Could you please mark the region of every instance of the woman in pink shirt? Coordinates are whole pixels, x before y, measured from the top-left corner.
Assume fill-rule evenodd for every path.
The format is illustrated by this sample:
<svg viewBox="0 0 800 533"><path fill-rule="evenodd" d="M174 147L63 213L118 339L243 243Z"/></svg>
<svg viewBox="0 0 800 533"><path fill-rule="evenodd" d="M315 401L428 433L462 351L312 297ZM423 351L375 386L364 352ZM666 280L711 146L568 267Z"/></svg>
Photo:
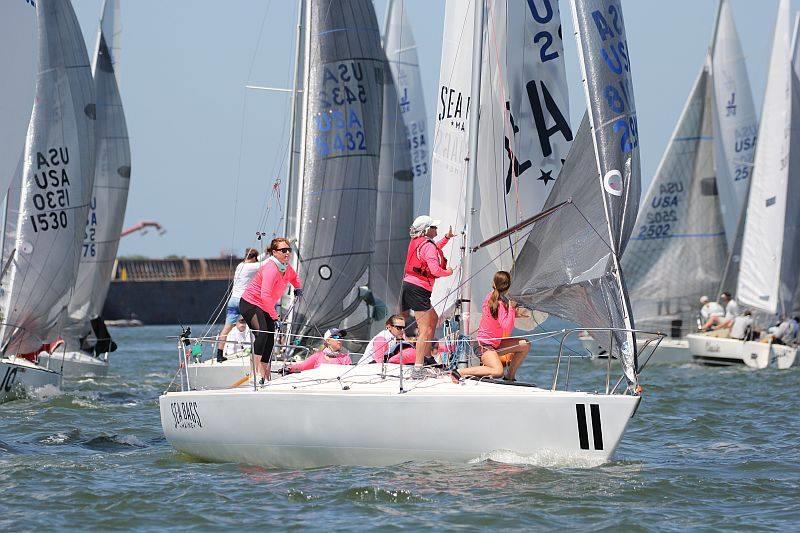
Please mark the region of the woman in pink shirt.
<svg viewBox="0 0 800 533"><path fill-rule="evenodd" d="M454 271L447 267L447 262L441 250L453 236L452 229L438 242L432 241L437 235L440 222L426 215L416 217L410 229L411 242L409 244L405 266L401 297L401 310L404 316L408 315L409 310L413 311L419 330L416 346L415 368L410 377L415 380L426 377L422 367L425 359L431 353L431 343L438 320L438 314L430 302L434 283L437 278L450 276Z"/></svg>
<svg viewBox="0 0 800 533"><path fill-rule="evenodd" d="M325 348L315 353L302 362L290 365L287 370L291 373L299 372L316 368L324 364L345 365L351 365L352 362L348 352L342 352L343 343L341 339L346 335L346 330L341 330L337 328L331 328L325 332L324 337Z"/></svg>
<svg viewBox="0 0 800 533"><path fill-rule="evenodd" d="M508 337L513 329L518 312L517 303L507 298L506 294L511 284L511 275L505 271L497 271L493 279L493 290L488 294L483 303L482 314L477 334L477 338L481 355L481 366L471 367L459 371L461 376L471 376L501 378L504 374L504 366L500 356L509 356L508 373L505 379L514 382L516 372L530 349L530 342L524 339Z"/></svg>
<svg viewBox="0 0 800 533"><path fill-rule="evenodd" d="M270 365L274 339L275 323L279 318L275 306L290 283L295 289L295 297L299 297L302 293L300 280L296 272L289 264L291 249L289 241L285 238L274 238L267 250L269 257L258 270L240 298L239 309L255 336L253 350L257 370L261 377L261 383L270 379Z"/></svg>

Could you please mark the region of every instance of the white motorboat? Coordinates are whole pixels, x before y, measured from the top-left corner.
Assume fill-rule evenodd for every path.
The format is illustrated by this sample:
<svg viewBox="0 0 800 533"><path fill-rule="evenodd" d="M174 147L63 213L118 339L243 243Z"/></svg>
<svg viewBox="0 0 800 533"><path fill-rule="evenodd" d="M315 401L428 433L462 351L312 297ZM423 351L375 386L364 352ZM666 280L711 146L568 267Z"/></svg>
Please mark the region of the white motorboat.
<svg viewBox="0 0 800 533"><path fill-rule="evenodd" d="M109 369L108 353L98 356L82 351L70 351L62 352L57 350L52 354L45 352L40 353L38 357L40 365L49 369L53 369L62 373L64 378L99 377L106 377Z"/></svg>
<svg viewBox="0 0 800 533"><path fill-rule="evenodd" d="M596 466L610 459L642 398L638 395L556 391L527 386L470 381L455 383L448 374L419 381L404 380L401 391L399 365L387 365L386 378L381 377L381 364L350 367L325 365L312 371L276 378L266 386L255 390L250 385L233 390L173 392L160 397L161 422L167 440L178 451L210 461L226 461L292 468L309 468L330 465L387 465L410 461L438 460L465 462L495 450L511 450L521 454L547 454ZM484 423L470 421L493 420L490 432Z"/></svg>
<svg viewBox="0 0 800 533"><path fill-rule="evenodd" d="M685 338L667 338L661 340L647 364L671 364L692 362L692 354L689 347L689 341ZM608 342L603 343L595 339L587 333L583 333L577 337L585 350L592 359L606 359L609 353L608 348ZM648 341L637 338L637 346L640 352L646 349Z"/></svg>
<svg viewBox="0 0 800 533"><path fill-rule="evenodd" d="M56 391L60 385L61 377L59 373L45 368L22 358L14 357L0 358L0 403L26 396L46 387L51 387Z"/></svg>
<svg viewBox="0 0 800 533"><path fill-rule="evenodd" d="M796 347L757 341L746 341L729 338L716 337L700 333L687 335L690 351L696 361L707 365L724 366L742 364L752 368L761 369L769 368L788 369L795 364L797 351Z"/></svg>

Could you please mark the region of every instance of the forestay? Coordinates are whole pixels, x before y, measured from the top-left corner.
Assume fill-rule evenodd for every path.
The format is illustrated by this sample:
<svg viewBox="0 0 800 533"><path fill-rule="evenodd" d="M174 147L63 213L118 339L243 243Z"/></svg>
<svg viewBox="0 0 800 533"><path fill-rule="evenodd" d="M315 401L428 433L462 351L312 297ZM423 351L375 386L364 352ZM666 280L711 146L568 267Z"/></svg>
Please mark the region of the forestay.
<svg viewBox="0 0 800 533"><path fill-rule="evenodd" d="M29 352L38 349L42 343L54 340L62 323L70 291L75 280L93 181L95 144L94 140L95 116L94 91L88 57L82 34L69 0L54 0L38 3L37 9L39 60L35 102L25 146L20 215L17 223L16 252L10 272L10 290L5 308L8 314L3 332L3 353Z"/></svg>
<svg viewBox="0 0 800 533"><path fill-rule="evenodd" d="M121 34L119 0L105 0L94 58L93 70L97 105L96 136L96 163L93 190L83 243L80 252L81 258L77 279L69 307L69 331L78 339L87 336L91 330L90 321L100 316L109 288L125 213L131 172L131 157L127 128L119 90L118 66Z"/></svg>
<svg viewBox="0 0 800 533"><path fill-rule="evenodd" d="M558 2L549 0L530 2L522 0L503 0L488 3L481 82L480 117L478 137L477 182L473 206L479 213L479 226L473 229L472 244L478 243L509 228L541 211L559 173L573 137L569 122L569 105ZM516 234L480 250L471 257L473 297L477 304L491 287L491 281L496 269L511 270L522 243ZM474 330L480 315L473 311L471 316Z"/></svg>
<svg viewBox="0 0 800 533"><path fill-rule="evenodd" d="M798 83L797 48L793 52L790 34L789 1L781 0L777 17L755 159L755 163L746 214L737 297L742 303L769 313L791 313L798 279L797 266L800 262L799 224L800 213L796 208L800 200L800 139L793 131L800 123L800 87Z"/></svg>
<svg viewBox="0 0 800 533"><path fill-rule="evenodd" d="M13 177L25 145L25 136L30 119L34 96L36 75L36 12L32 2L21 0L11 0L3 3L0 19L0 45L4 51L0 56L0 69L3 81L2 97L0 97L0 190L4 195Z"/></svg>
<svg viewBox="0 0 800 533"><path fill-rule="evenodd" d="M728 248L732 248L737 234L737 226L746 202L756 143L758 123L744 56L728 0L721 0L711 50L711 79L713 83L715 171Z"/></svg>
<svg viewBox="0 0 800 533"><path fill-rule="evenodd" d="M545 204L545 209L566 201L571 202L534 225L516 263L512 293L514 298L535 309L545 311L587 327L604 327L631 328L633 323L618 262L633 229L640 192L640 168L636 113L630 71L629 52L619 0L575 0L572 5L588 105L587 113L581 124L559 178ZM615 352L622 357L625 374L631 385L637 382L636 348L631 336L616 333Z"/></svg>
<svg viewBox="0 0 800 533"><path fill-rule="evenodd" d="M429 213L431 181L430 150L428 141L427 120L417 47L411 26L406 15L406 0L390 0L385 28L384 47L395 86L401 113L405 123L413 177L413 217Z"/></svg>
<svg viewBox="0 0 800 533"><path fill-rule="evenodd" d="M348 295L365 272L371 260L375 241L375 220L385 60L374 10L369 0L319 0L307 5L306 22L307 31L304 92L304 150L301 169L302 193L298 240L299 272L304 284L304 298L295 304L295 322L311 325L320 330L336 325L358 305L358 301L348 301Z"/></svg>

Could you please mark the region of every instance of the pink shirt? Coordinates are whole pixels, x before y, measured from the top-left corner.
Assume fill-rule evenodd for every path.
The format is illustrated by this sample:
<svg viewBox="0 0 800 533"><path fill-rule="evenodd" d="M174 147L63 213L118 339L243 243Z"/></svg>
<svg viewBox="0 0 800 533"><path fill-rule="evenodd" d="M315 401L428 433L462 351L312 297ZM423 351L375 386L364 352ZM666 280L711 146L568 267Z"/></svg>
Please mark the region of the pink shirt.
<svg viewBox="0 0 800 533"><path fill-rule="evenodd" d="M324 364L343 365L351 365L352 363L349 354L343 353L333 353L327 348L313 354L304 361L289 366L289 372L299 372L316 368Z"/></svg>
<svg viewBox="0 0 800 533"><path fill-rule="evenodd" d="M481 319L476 337L480 344L493 347L495 348L499 346L502 338L508 336L512 331L514 326L516 311L510 308L506 303L501 300L498 303L497 318L492 317L489 304L492 293L490 292L483 302Z"/></svg>
<svg viewBox="0 0 800 533"><path fill-rule="evenodd" d="M393 356L388 360L389 363L400 364L401 356L402 354L402 360L403 364L414 364L416 361L416 351L414 347L405 347L401 353Z"/></svg>
<svg viewBox="0 0 800 533"><path fill-rule="evenodd" d="M284 293L290 282L296 289L301 287L300 279L290 264L282 275L276 264L271 260L267 260L264 265L260 267L242 295L242 299L262 309L274 320L278 320L279 316L274 307Z"/></svg>
<svg viewBox="0 0 800 533"><path fill-rule="evenodd" d="M420 258L425 262L431 275L437 278L451 275L451 273L441 267L439 263L439 253L437 248L441 250L449 241L448 237L444 237L436 242L436 248L433 247L430 242L424 243L419 249ZM404 276L403 281L422 287L428 291L432 291L433 287L433 283L430 279L420 276L415 273L408 273Z"/></svg>

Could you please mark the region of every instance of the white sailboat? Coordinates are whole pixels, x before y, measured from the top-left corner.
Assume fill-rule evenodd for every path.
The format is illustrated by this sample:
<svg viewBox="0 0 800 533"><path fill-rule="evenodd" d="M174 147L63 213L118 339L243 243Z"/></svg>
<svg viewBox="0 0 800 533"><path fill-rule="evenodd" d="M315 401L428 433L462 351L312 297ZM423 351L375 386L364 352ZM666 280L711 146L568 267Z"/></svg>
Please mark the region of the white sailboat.
<svg viewBox="0 0 800 533"><path fill-rule="evenodd" d="M754 167L745 217L736 296L740 303L766 316L784 316L794 311L798 284L797 266L800 262L800 219L795 208L800 202L800 140L795 130L800 126L800 55L797 39L798 24L792 38L789 0L781 0L778 10ZM718 364L743 364L756 368L776 367L784 370L795 363L797 347L769 343L714 337L702 334L688 335L690 349L695 357L706 362Z"/></svg>
<svg viewBox="0 0 800 533"><path fill-rule="evenodd" d="M640 327L669 333L670 337L661 342L651 363L687 362L692 359L686 334L695 331L701 295L718 295L730 247L734 245L737 224L744 204L751 171L757 126L752 97L742 51L729 2L720 0L712 40L705 62L696 80L638 214L634 234L623 258L623 264L634 313ZM580 337L582 344L592 356L606 357L608 337L596 339L587 334Z"/></svg>
<svg viewBox="0 0 800 533"><path fill-rule="evenodd" d="M70 291L74 283L79 261L78 253L83 236L94 171L94 93L87 53L78 22L68 0L53 0L36 4L39 52L35 99L24 150L18 217L14 247L8 260L8 289L3 307L6 313L2 331L2 372L5 377L0 400L10 399L21 389L46 385L59 386L60 374L17 356L29 353L34 359L43 345L55 341L63 325ZM8 387L12 375L19 387Z"/></svg>
<svg viewBox="0 0 800 533"><path fill-rule="evenodd" d="M550 389L475 381L455 382L448 373L413 381L404 376L410 369L395 365L329 366L274 379L265 386L223 390L168 392L159 398L164 435L175 449L200 458L296 468L336 464L355 465L386 465L412 460L466 461L495 450L507 449L522 454L543 454L595 464L608 460L620 442L626 426L640 402L635 355L628 331L618 332L627 342L623 350L624 376L629 382L618 392L607 374L605 392L575 392L558 390L559 370ZM590 210L591 220L601 222L615 244L610 253L606 243L596 238L595 227L581 227L580 234L593 235L587 242L569 241L570 253L579 246L576 268L598 265L564 284L564 264L554 265L549 282L560 276L556 285L531 287L531 278L518 274L521 296L552 311L552 295L562 289L571 299L562 306L568 316L580 306L598 311L594 304L610 305L614 316L597 312L588 320L613 325L632 323L625 309L624 282L611 273L632 229L632 217L626 217L624 207L635 206L638 196L639 166L633 103L627 59L620 61L620 73L602 59L602 50L628 53L619 0L573 0L572 5L585 76L589 111L558 181L562 191L590 189L580 207ZM321 0L310 3L311 18L343 5L355 13L370 9L368 0ZM626 89L625 108L618 112L606 107L598 92L611 81ZM468 412L498 421L491 431L451 416L455 412ZM474 33L480 41L484 25L484 2L475 2ZM539 241L528 240L523 247L523 255ZM481 79L477 75L469 86L477 92ZM350 26L341 26L341 34L355 30ZM476 47L474 60L480 59L480 47Z"/></svg>
<svg viewBox="0 0 800 533"><path fill-rule="evenodd" d="M93 73L96 98L96 160L93 190L84 239L80 252L80 265L68 309L69 318L62 335L66 344L66 354L42 354L42 364L63 365L63 377L105 376L108 372L108 354L116 348L100 315L109 289L125 213L131 172L131 157L126 123L119 91L120 11L120 0L105 0L102 9L93 64Z"/></svg>

